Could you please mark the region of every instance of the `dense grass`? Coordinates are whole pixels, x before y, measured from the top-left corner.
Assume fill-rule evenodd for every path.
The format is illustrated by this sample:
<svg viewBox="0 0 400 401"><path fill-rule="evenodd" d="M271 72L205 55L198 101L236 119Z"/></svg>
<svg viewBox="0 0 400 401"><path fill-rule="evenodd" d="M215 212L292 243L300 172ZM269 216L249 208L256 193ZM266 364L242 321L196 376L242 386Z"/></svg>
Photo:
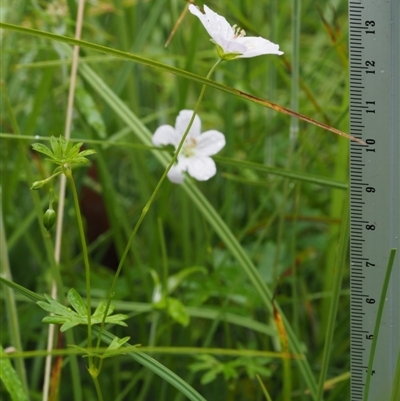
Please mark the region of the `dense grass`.
<svg viewBox="0 0 400 401"><path fill-rule="evenodd" d="M101 345L105 348L112 338L130 336L129 344L142 344L143 354L129 348L122 354L104 360L98 380L104 400L234 400L286 400L349 400L349 308L347 242L347 208L348 140L294 118L209 86L199 108L204 130L217 129L226 135L227 145L216 158L218 174L209 181L200 183L187 179L182 187L165 181L132 242L114 291L115 312L128 314L127 327L108 326ZM180 109L193 109L202 87L198 82L170 73L167 65L204 77L218 57L198 19L187 13L168 46L164 45L186 4L183 0L111 1L86 4L82 40L104 46L104 53L82 46L76 90L71 139L85 141L85 147L97 150L90 166L73 170L89 244L92 306L107 298L116 269L138 220L171 157L171 152L151 147L151 135L160 124L173 124ZM33 293L3 290L1 345L5 348L12 345L24 352L24 359L15 359L15 367L33 400L41 399L48 325L41 322L46 313L32 302L51 292L51 282L58 281L59 299L64 302L69 288L75 288L85 299L87 291L84 262L71 189L66 192L59 266L54 259L55 229L48 236L40 221L49 201L47 190L29 191L32 182L50 176L53 167L30 148L35 141L47 144L50 136L64 135L72 53L70 45L40 36L4 29L1 61L4 86L1 112L2 264L5 277L9 265L13 281ZM266 37L279 45L286 54L223 62L210 79L293 110L346 132L348 128L347 67L347 2L332 0L318 7L314 1L233 1L207 2L212 9L244 28L249 35ZM63 367L51 373L61 400L97 400L95 386L87 370L89 359L76 354L70 344L86 347L87 329L75 328L58 335L53 361ZM14 8L4 6L2 22L73 37L77 10L74 1L36 2L20 0ZM168 278L175 275L183 280L169 296L174 298L172 312L153 302L156 276L165 296ZM162 63L160 69L118 57L106 48L116 49ZM9 397L2 386L1 397ZM57 181L54 190L59 203ZM59 357L57 349L66 351Z"/></svg>

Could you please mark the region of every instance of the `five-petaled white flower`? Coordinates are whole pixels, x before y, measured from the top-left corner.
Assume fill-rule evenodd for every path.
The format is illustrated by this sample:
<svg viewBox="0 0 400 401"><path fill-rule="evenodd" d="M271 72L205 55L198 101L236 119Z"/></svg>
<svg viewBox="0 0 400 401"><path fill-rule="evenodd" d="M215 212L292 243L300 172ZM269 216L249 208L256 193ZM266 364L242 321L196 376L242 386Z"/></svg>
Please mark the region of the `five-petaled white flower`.
<svg viewBox="0 0 400 401"><path fill-rule="evenodd" d="M282 55L283 51L279 51L279 45L273 43L268 40L261 37L246 37L245 31L235 26L230 26L226 19L214 12L204 4L205 15L197 7L190 3L189 10L193 15L197 16L211 37L211 41L217 45L218 54L222 59L229 60L237 58L248 58L268 54L273 54Z"/></svg>
<svg viewBox="0 0 400 401"><path fill-rule="evenodd" d="M196 115L182 148L177 159L177 163L172 167L168 173L168 178L173 182L179 184L185 180L183 174L186 170L190 176L200 181L205 181L216 175L216 167L215 163L210 156L219 152L225 145L225 136L216 130L212 130L201 133L201 119ZM193 110L182 110L176 119L175 128L169 125L161 125L155 132L151 140L155 146L172 145L177 149L180 142L189 124L191 118L193 114Z"/></svg>

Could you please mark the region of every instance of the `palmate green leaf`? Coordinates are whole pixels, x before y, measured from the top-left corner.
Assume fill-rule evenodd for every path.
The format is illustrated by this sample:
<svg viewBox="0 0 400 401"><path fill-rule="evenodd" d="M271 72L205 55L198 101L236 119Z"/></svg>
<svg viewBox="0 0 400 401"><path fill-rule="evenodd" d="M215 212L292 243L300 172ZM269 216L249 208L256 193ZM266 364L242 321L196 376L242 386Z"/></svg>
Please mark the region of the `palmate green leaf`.
<svg viewBox="0 0 400 401"><path fill-rule="evenodd" d="M73 327L80 325L87 325L88 323L87 306L76 290L72 289L68 291L68 298L76 312L70 308L63 305L45 294L46 302L42 301L38 301L37 304L43 309L53 314L53 315L44 317L42 321L46 323L57 324L62 324L60 331L64 332ZM123 320L127 320L128 315L118 314L110 316L114 309L114 305L110 305L105 322L107 323L127 326ZM91 325L98 324L102 322L106 306L105 302L100 302L94 313L91 317Z"/></svg>
<svg viewBox="0 0 400 401"><path fill-rule="evenodd" d="M45 160L49 161L60 166L63 166L67 164L76 165L87 165L90 161L84 156L88 156L97 153L92 149L88 149L80 152L81 147L83 146L83 142L81 142L74 144L72 142L65 140L65 138L61 136L58 138L51 136L50 143L52 150L46 146L42 144L38 143L33 144L32 147L35 150L48 156Z"/></svg>
<svg viewBox="0 0 400 401"><path fill-rule="evenodd" d="M206 399L202 396L191 386L176 374L153 358L143 352L137 351L133 352L128 350L127 354L134 360L150 370L174 387L192 401L206 401ZM0 276L0 282L17 291L34 302L43 300L43 297L19 285ZM102 330L101 337L105 343L110 344L113 342L116 337L112 334L105 330ZM99 334L99 329L95 326L93 330L95 334ZM132 347L132 346L124 342L123 347Z"/></svg>

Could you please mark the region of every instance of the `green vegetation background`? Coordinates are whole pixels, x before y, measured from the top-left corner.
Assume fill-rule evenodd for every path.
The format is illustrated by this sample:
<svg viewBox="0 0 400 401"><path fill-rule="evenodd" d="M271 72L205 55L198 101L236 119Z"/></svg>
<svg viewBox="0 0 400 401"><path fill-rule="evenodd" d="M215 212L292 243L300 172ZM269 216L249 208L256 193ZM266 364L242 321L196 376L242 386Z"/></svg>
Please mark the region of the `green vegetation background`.
<svg viewBox="0 0 400 401"><path fill-rule="evenodd" d="M316 400L325 382L324 400L349 400L349 306L346 228L348 141L316 127L226 93L208 87L200 109L203 129L217 129L226 135L227 145L216 159L218 174L206 183L188 183L185 188L166 182L145 220L131 248L115 292L116 311L129 314L128 328L114 327L109 330L120 337L131 336L130 343L163 348L150 354L198 391L207 400L264 400L266 395L256 375L260 378L272 400ZM92 274L92 294L94 301L106 298L116 265L137 220L164 170L145 140L161 124L173 124L180 109L192 109L202 86L164 71L82 47L75 101L72 135L98 151L90 168L76 169L75 176L79 188L88 236L95 238L90 247ZM252 36L263 36L280 45L284 57L268 56L222 63L213 80L297 111L339 129L348 132L347 1L209 1L207 5ZM39 294L50 293L52 274L39 225L42 217L34 208L26 162L35 180L48 176L52 167L31 151L29 145L41 139L64 134L72 48L60 42L3 30L1 63L2 76L23 140L22 148L3 100L1 114L1 170L3 234L13 281ZM81 39L142 56L204 77L217 58L215 50L199 21L187 12L168 46L164 45L186 4L183 0L112 0L87 2ZM185 400L180 391L126 355L105 360L99 380L105 400ZM73 37L76 6L73 1L42 2L18 0L12 6L2 5L2 21L26 27ZM65 290L72 287L85 296L84 270L71 194L67 190L60 269ZM45 349L48 326L40 322L46 312L17 294L18 322L24 351ZM150 270L156 271L164 284L167 277L192 267L197 267L171 295L185 307L173 312L152 306L154 283ZM284 345L272 313L272 294L292 333L289 343L296 346L295 356L288 361L262 352L281 352ZM43 376L44 357L29 357L24 360L31 399L40 399ZM97 399L83 358L78 358L79 387L84 400ZM58 399L71 399L71 372L69 356L64 356ZM4 348L12 343L8 329L8 312L1 315L1 342ZM75 344L84 345L84 331L75 330ZM39 191L43 211L47 208L48 194ZM335 283L335 273L343 271L343 282ZM225 349L237 350L236 355L223 355ZM338 315L330 308L338 301ZM302 351L303 367L297 362ZM8 397L3 387L0 397ZM60 347L68 346L64 337ZM261 351L251 356L248 351Z"/></svg>

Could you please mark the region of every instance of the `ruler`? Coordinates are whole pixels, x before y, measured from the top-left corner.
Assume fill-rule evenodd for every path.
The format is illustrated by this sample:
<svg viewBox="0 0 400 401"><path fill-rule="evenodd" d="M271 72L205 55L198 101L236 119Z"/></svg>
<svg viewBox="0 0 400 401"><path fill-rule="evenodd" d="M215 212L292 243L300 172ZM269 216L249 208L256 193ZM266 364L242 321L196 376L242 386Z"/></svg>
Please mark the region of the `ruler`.
<svg viewBox="0 0 400 401"><path fill-rule="evenodd" d="M350 87L350 131L352 135L364 141L365 146L352 142L350 146L350 210L351 302L351 401L363 401L371 346L378 305L391 248L398 250L395 260L384 307L373 365L370 369L371 379L367 401L390 401L398 355L400 351L400 141L400 0L349 0Z"/></svg>

